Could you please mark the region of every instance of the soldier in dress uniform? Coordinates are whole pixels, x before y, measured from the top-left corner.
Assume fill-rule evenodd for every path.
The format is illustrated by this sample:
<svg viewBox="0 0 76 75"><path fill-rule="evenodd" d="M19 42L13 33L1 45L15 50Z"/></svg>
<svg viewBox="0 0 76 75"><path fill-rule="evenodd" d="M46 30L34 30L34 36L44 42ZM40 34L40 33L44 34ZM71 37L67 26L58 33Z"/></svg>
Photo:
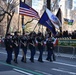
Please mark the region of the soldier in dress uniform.
<svg viewBox="0 0 76 75"><path fill-rule="evenodd" d="M14 56L14 62L17 63L18 63L17 60L19 52L20 45L20 41L19 37L18 32L15 32L13 38L13 44Z"/></svg>
<svg viewBox="0 0 76 75"><path fill-rule="evenodd" d="M30 61L33 62L34 62L34 56L36 51L35 48L35 38L33 33L30 33L29 44L29 48L31 52L31 54Z"/></svg>
<svg viewBox="0 0 76 75"><path fill-rule="evenodd" d="M53 54L54 45L53 45L51 37L48 37L48 39L46 43L47 51L48 52L46 60L50 61L51 63L52 59L53 58L51 58Z"/></svg>
<svg viewBox="0 0 76 75"><path fill-rule="evenodd" d="M20 40L22 50L23 54L23 56L21 60L21 61L26 63L26 56L28 43L27 37L24 33Z"/></svg>
<svg viewBox="0 0 76 75"><path fill-rule="evenodd" d="M9 34L7 34L5 38L5 42L4 40L5 44L5 47L7 52L7 56L6 63L11 64L12 57L13 47L12 36Z"/></svg>
<svg viewBox="0 0 76 75"><path fill-rule="evenodd" d="M38 36L36 40L37 40L38 44L38 46L37 46L40 54L39 55L38 61L41 62L43 62L42 57L44 49L43 45L44 47L44 38L42 34L43 33L38 33Z"/></svg>

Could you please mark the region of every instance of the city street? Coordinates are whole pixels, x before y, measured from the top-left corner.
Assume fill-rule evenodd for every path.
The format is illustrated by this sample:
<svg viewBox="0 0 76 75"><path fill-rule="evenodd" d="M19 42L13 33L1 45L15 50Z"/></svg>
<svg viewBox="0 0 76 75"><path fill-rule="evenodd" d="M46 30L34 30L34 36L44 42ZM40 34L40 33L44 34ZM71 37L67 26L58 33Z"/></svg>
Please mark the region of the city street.
<svg viewBox="0 0 76 75"><path fill-rule="evenodd" d="M7 54L4 48L0 48L0 75L76 75L76 59L73 59L64 57L60 57L56 56L56 61L50 62L46 60L46 55L48 54L44 53L43 58L44 63L41 63L37 61L38 57L38 52L36 52L35 57L35 62L34 63L30 62L29 57L30 59L30 51L28 51L27 56L27 63L22 63L21 60L22 54L21 49L18 57L18 64L15 64L12 60L12 64L11 65L6 63L5 61L6 61Z"/></svg>
<svg viewBox="0 0 76 75"><path fill-rule="evenodd" d="M0 0L0 75L76 75L76 0ZM53 60L51 60L51 56L54 55L53 53L53 49L55 53L56 59L56 61L54 57L53 56ZM35 47L36 49L36 54L35 51ZM8 59L7 56L7 52L8 54ZM47 58L47 54L48 52L48 56ZM6 51L5 49L6 46ZM27 51L27 56L26 54ZM34 56L34 61L33 59ZM27 49L28 47L28 51ZM12 52L13 50L13 54ZM35 57L34 55L35 53ZM21 50L22 49L24 50Z"/></svg>

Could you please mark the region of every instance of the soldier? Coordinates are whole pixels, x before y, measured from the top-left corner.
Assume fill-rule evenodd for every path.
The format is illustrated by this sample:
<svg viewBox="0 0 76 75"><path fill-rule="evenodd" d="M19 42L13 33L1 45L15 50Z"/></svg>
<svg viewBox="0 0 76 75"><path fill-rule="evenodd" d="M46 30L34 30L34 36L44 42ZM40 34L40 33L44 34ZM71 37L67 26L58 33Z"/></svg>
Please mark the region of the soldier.
<svg viewBox="0 0 76 75"><path fill-rule="evenodd" d="M29 48L31 52L31 54L30 61L33 62L34 62L34 56L36 51L35 50L35 38L33 34L34 33L30 33L29 44Z"/></svg>
<svg viewBox="0 0 76 75"><path fill-rule="evenodd" d="M36 39L38 43L38 46L37 46L40 54L39 55L38 61L41 62L43 62L42 57L44 49L43 45L44 47L44 39L42 33L39 33L37 39Z"/></svg>
<svg viewBox="0 0 76 75"><path fill-rule="evenodd" d="M54 46L52 42L51 37L48 37L48 39L46 43L47 48L47 52L48 52L46 60L50 61L51 62L52 62L52 58L51 58L53 54L53 52Z"/></svg>
<svg viewBox="0 0 76 75"><path fill-rule="evenodd" d="M27 48L28 42L27 44L28 39L27 41L27 37L24 33L23 36L22 36L20 41L23 54L23 56L21 60L21 61L26 63L26 58Z"/></svg>
<svg viewBox="0 0 76 75"><path fill-rule="evenodd" d="M12 56L13 46L12 39L10 34L7 34L5 38L5 42L4 40L5 43L5 47L7 52L7 56L6 63L11 64Z"/></svg>
<svg viewBox="0 0 76 75"><path fill-rule="evenodd" d="M15 31L13 38L13 45L14 49L13 47L14 53L14 62L17 63L18 63L17 60L19 52L20 42L19 36L17 31L16 33Z"/></svg>

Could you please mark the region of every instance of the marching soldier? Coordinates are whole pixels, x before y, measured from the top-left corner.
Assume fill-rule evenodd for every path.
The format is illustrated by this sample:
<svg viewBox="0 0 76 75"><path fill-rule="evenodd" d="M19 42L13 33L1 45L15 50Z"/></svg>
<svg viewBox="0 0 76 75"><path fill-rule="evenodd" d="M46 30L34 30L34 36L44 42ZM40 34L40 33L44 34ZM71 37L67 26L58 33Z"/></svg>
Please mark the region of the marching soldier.
<svg viewBox="0 0 76 75"><path fill-rule="evenodd" d="M7 34L5 38L5 42L4 40L5 43L5 47L7 52L7 56L6 63L11 64L12 57L13 45L12 38L10 34Z"/></svg>
<svg viewBox="0 0 76 75"><path fill-rule="evenodd" d="M39 33L37 38L38 46L37 46L40 54L39 55L38 61L41 62L43 62L42 57L44 49L43 45L44 47L44 39L42 35L42 33Z"/></svg>
<svg viewBox="0 0 76 75"><path fill-rule="evenodd" d="M51 58L53 54L53 52L54 46L52 42L51 37L48 37L48 39L46 43L47 51L48 52L46 60L50 61L51 62L52 62L52 58Z"/></svg>
<svg viewBox="0 0 76 75"><path fill-rule="evenodd" d="M23 36L22 36L20 41L23 54L23 56L21 60L21 61L26 63L26 59L27 47L27 37L24 33Z"/></svg>
<svg viewBox="0 0 76 75"><path fill-rule="evenodd" d="M34 56L36 51L35 50L35 38L33 34L34 33L30 33L29 44L29 48L31 52L31 54L30 61L33 62L34 62Z"/></svg>
<svg viewBox="0 0 76 75"><path fill-rule="evenodd" d="M14 62L17 63L18 63L17 60L19 52L19 48L20 44L19 45L20 42L18 32L15 32L13 38L13 45L14 49L13 47L14 53Z"/></svg>

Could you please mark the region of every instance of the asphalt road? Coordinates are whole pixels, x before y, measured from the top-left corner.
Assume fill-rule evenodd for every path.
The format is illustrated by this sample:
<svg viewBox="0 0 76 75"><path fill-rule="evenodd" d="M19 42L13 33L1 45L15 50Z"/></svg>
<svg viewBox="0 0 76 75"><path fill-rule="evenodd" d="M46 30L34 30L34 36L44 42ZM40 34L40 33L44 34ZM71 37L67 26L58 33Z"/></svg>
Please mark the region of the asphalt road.
<svg viewBox="0 0 76 75"><path fill-rule="evenodd" d="M11 65L7 64L6 63L5 61L7 56L6 52L4 48L0 48L0 75L76 75L76 59L72 59L63 57L56 57L56 61L50 62L46 60L44 59L46 59L46 55L48 54L44 53L43 58L44 63L41 63L37 61L39 53L38 55L38 52L36 52L35 57L35 62L33 63L31 63L29 59L30 57L30 51L28 51L27 56L27 63L22 63L21 60L22 54L21 49L18 57L18 64L15 64L12 60L12 64Z"/></svg>

